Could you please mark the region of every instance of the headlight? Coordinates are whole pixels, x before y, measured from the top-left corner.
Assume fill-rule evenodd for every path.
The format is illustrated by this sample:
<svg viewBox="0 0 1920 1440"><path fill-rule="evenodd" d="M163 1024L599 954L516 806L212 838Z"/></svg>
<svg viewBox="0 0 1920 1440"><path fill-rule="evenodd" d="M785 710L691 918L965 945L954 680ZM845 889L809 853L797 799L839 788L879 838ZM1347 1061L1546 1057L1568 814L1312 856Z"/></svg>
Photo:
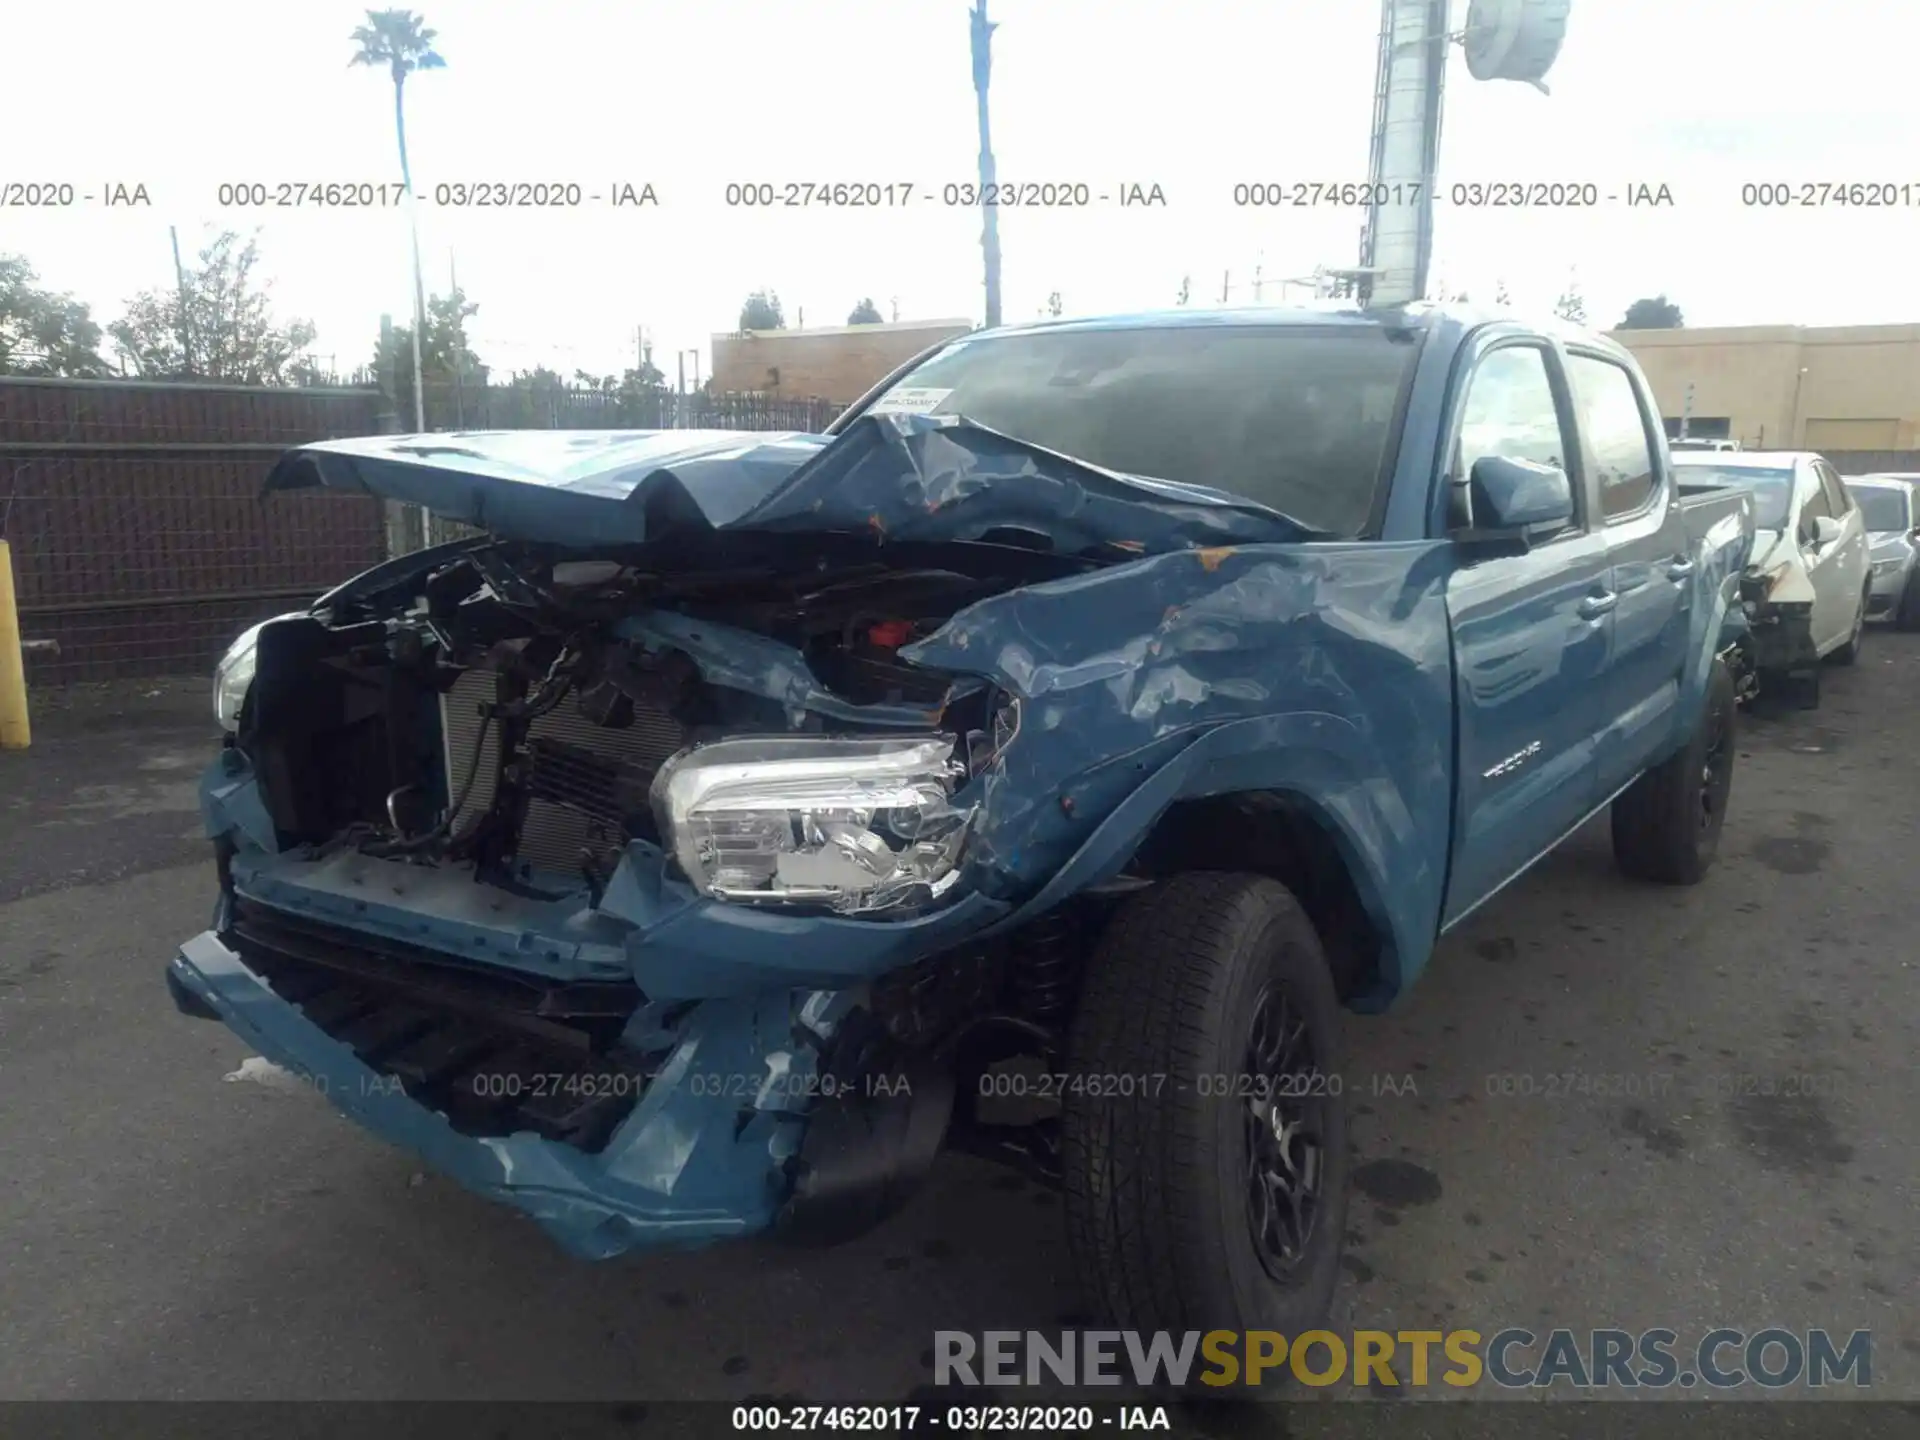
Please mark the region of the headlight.
<svg viewBox="0 0 1920 1440"><path fill-rule="evenodd" d="M702 894L734 902L819 905L846 914L907 908L939 897L955 884L973 810L950 803L961 769L954 760L954 736L875 738L774 737L730 740L692 747L669 760L654 780L650 797L662 835L691 882Z"/></svg>
<svg viewBox="0 0 1920 1440"><path fill-rule="evenodd" d="M1872 561L1872 574L1879 575L1893 573L1899 569L1903 562L1899 557Z"/></svg>
<svg viewBox="0 0 1920 1440"><path fill-rule="evenodd" d="M214 668L213 703L217 721L228 732L236 732L242 706L255 674L258 637L266 622L261 622L244 631L231 645Z"/></svg>

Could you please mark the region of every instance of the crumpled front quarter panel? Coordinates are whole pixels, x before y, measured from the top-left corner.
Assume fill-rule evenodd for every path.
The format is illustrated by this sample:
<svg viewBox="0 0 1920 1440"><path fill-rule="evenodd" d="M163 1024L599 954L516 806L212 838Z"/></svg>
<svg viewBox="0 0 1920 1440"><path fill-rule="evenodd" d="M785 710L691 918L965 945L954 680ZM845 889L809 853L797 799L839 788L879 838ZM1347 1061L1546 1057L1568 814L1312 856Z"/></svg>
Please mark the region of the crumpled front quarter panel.
<svg viewBox="0 0 1920 1440"><path fill-rule="evenodd" d="M1247 790L1287 791L1307 802L1341 842L1367 905L1392 946L1385 984L1395 991L1424 963L1436 929L1448 861L1453 730L1450 645L1443 591L1451 554L1442 543L1360 543L1184 550L994 597L963 610L936 634L901 652L913 663L986 676L1019 698L1018 728L986 776L972 862L978 885L989 893L1058 897L1117 870L1165 807L1180 799Z"/></svg>

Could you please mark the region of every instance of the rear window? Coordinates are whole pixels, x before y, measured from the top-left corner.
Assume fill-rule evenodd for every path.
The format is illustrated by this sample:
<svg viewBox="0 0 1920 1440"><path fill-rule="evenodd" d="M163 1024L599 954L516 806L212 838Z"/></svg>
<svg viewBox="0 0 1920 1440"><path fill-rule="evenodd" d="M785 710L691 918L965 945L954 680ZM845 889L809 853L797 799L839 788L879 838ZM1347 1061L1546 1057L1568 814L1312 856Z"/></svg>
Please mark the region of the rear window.
<svg viewBox="0 0 1920 1440"><path fill-rule="evenodd" d="M1850 487L1849 491L1862 512L1865 529L1870 532L1902 531L1909 528L1908 510L1905 498L1897 491L1879 487Z"/></svg>
<svg viewBox="0 0 1920 1440"><path fill-rule="evenodd" d="M1126 474L1210 487L1268 506L1314 529L1348 539L1366 531L1394 454L1401 398L1411 377L1420 342L1418 333L1373 327L1183 325L1074 331L1037 331L959 341L902 377L871 409L957 415L1035 445Z"/></svg>
<svg viewBox="0 0 1920 1440"><path fill-rule="evenodd" d="M1773 469L1745 466L1727 466L1688 462L1675 464L1675 473L1682 484L1702 482L1737 486L1749 490L1753 496L1755 526L1760 529L1785 530L1790 509L1794 476L1792 469Z"/></svg>

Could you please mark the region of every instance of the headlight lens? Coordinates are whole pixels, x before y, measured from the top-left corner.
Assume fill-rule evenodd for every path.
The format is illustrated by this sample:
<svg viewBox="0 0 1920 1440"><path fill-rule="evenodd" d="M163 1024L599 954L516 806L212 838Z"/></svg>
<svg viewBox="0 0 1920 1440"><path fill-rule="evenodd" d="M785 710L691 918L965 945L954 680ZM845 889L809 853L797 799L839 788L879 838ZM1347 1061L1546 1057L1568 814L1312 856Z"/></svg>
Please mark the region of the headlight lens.
<svg viewBox="0 0 1920 1440"><path fill-rule="evenodd" d="M1872 561L1872 574L1879 575L1893 573L1900 568L1902 561L1898 557Z"/></svg>
<svg viewBox="0 0 1920 1440"><path fill-rule="evenodd" d="M237 730L240 712L255 673L258 636L266 621L245 630L232 644L216 665L213 686L213 704L217 722L230 733Z"/></svg>
<svg viewBox="0 0 1920 1440"><path fill-rule="evenodd" d="M733 902L820 905L842 914L908 909L943 896L955 884L973 810L952 805L952 793L961 776L952 735L871 739L776 737L727 740L686 749L663 766L652 786L652 804L663 836L691 882L702 894Z"/></svg>

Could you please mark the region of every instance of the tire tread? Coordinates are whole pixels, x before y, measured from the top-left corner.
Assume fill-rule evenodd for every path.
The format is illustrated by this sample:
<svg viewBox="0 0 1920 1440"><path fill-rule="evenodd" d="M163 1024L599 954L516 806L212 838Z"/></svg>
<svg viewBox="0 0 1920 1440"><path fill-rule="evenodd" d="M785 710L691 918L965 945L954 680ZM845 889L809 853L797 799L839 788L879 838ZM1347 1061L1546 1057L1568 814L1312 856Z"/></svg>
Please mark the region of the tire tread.
<svg viewBox="0 0 1920 1440"><path fill-rule="evenodd" d="M1237 957L1256 931L1279 921L1319 946L1308 917L1287 887L1264 877L1225 872L1191 872L1171 878L1123 907L1104 935L1091 964L1069 1048L1070 1074L1167 1075L1159 1095L1068 1100L1061 1137L1068 1245L1090 1297L1110 1320L1139 1329L1189 1330L1209 1322L1208 1300L1196 1291L1197 1277L1220 1274L1230 1262L1218 1229L1206 1223L1219 1156L1207 1105L1189 1083L1209 1066L1216 1032L1235 978ZM1331 1005L1333 983L1322 962L1320 969Z"/></svg>

